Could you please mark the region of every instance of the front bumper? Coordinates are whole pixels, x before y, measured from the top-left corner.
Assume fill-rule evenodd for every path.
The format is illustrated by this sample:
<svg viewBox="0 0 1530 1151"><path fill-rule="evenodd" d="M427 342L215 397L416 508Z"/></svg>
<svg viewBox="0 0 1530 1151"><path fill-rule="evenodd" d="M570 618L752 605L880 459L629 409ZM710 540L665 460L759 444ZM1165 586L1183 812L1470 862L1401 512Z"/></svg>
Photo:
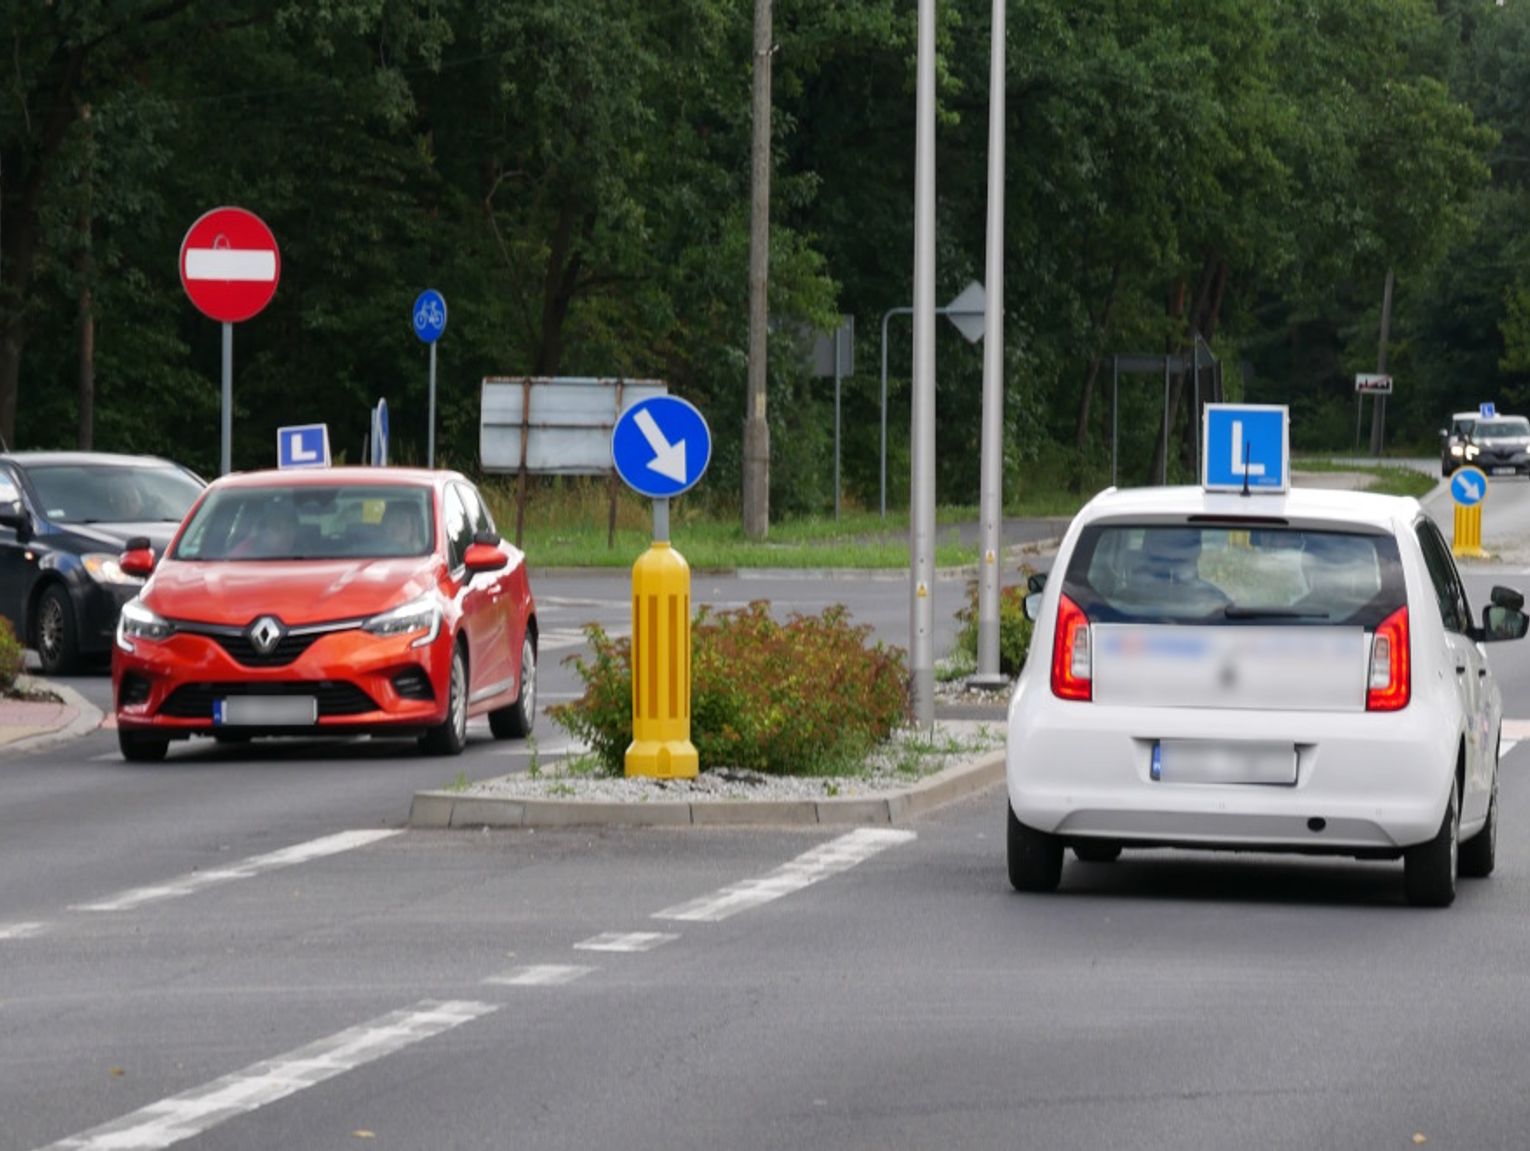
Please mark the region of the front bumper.
<svg viewBox="0 0 1530 1151"><path fill-rule="evenodd" d="M160 642L133 640L134 652L113 648L113 687L118 727L173 737L227 730L258 734L262 730L245 726L221 728L213 720L213 702L238 695L313 696L318 703L315 725L280 729L283 733L352 734L393 729L418 730L437 725L446 719L452 640L445 628L429 646L412 648L413 636L376 637L357 628L322 634L286 665L253 667L238 661L215 637L179 632Z"/></svg>

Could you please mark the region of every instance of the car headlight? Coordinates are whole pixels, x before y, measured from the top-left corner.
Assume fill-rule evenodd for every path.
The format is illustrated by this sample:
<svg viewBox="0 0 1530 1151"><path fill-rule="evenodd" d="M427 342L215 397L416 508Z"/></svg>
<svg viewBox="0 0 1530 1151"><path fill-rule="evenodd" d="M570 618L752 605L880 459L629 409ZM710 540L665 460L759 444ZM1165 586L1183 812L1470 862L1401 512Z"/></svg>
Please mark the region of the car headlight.
<svg viewBox="0 0 1530 1151"><path fill-rule="evenodd" d="M119 616L116 639L119 648L131 654L135 649L132 641L139 640L162 641L175 632L173 625L135 599L124 605Z"/></svg>
<svg viewBox="0 0 1530 1151"><path fill-rule="evenodd" d="M1460 445L1454 444L1450 446L1450 452L1453 457L1461 457L1464 453L1464 448Z"/></svg>
<svg viewBox="0 0 1530 1151"><path fill-rule="evenodd" d="M417 632L424 632L410 646L416 648L426 646L435 640L440 631L442 616L437 599L432 595L427 595L388 611L372 617L363 624L363 630L371 634L381 636L399 636Z"/></svg>
<svg viewBox="0 0 1530 1151"><path fill-rule="evenodd" d="M1467 458L1473 458L1479 454L1480 449L1475 445L1467 445L1463 451Z"/></svg>
<svg viewBox="0 0 1530 1151"><path fill-rule="evenodd" d="M88 553L81 557L82 566L88 575L97 583L124 585L140 584L144 582L142 577L131 575L123 571L117 555L105 553Z"/></svg>

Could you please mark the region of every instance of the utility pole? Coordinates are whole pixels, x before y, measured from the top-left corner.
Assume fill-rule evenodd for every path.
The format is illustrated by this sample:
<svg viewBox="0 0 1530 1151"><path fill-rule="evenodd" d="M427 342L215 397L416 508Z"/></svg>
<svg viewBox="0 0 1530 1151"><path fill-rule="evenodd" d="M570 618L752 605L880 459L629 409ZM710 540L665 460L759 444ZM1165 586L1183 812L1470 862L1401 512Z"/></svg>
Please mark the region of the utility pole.
<svg viewBox="0 0 1530 1151"><path fill-rule="evenodd" d="M764 540L769 529L769 432L766 416L767 389L769 212L770 198L772 15L770 0L755 0L752 94L752 182L749 281L749 329L746 410L743 433L743 527L747 539Z"/></svg>
<svg viewBox="0 0 1530 1151"><path fill-rule="evenodd" d="M1383 375L1387 374L1388 348L1394 285L1394 270L1389 268L1386 274L1380 326L1377 373ZM1386 396L1379 394L1372 397L1372 420L1370 450L1373 456L1380 456L1384 446L1384 432Z"/></svg>
<svg viewBox="0 0 1530 1151"><path fill-rule="evenodd" d="M910 641L911 707L915 723L927 732L934 727L933 593L934 589L935 315L935 0L918 0L918 34L917 39L915 237L913 300L913 361L911 439L910 538Z"/></svg>
<svg viewBox="0 0 1530 1151"><path fill-rule="evenodd" d="M93 449L93 432L95 389L94 357L95 353L95 336L92 285L94 274L93 247L93 204L94 152L90 104L84 104L80 114L86 138L86 154L84 198L78 214L78 239L80 246L77 259L78 284L77 289L79 330L78 335L78 359L77 448L83 452Z"/></svg>

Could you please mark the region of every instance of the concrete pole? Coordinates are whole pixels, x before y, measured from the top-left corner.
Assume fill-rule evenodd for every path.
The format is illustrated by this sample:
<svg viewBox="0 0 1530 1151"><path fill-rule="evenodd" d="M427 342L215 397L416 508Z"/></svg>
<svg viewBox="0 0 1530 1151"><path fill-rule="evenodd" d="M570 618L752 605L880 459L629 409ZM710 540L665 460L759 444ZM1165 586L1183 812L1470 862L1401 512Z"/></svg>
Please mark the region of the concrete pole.
<svg viewBox="0 0 1530 1151"><path fill-rule="evenodd" d="M934 727L933 624L935 495L934 487L935 423L935 78L935 0L918 0L917 80L916 89L916 156L912 414L910 514L911 578L910 646L911 660L911 703L915 724L928 731Z"/></svg>
<svg viewBox="0 0 1530 1151"><path fill-rule="evenodd" d="M770 181L772 21L771 0L755 0L752 114L752 185L749 284L749 325L746 412L743 433L743 526L746 537L760 541L767 536L769 523L769 432L766 417L768 268Z"/></svg>
<svg viewBox="0 0 1530 1151"><path fill-rule="evenodd" d="M1003 687L1008 681L1000 672L1000 627L1002 482L1004 385L1004 237L1006 41L1005 0L993 0L991 26L990 111L989 115L985 333L980 476L980 540L978 626L978 667L972 684L982 687Z"/></svg>

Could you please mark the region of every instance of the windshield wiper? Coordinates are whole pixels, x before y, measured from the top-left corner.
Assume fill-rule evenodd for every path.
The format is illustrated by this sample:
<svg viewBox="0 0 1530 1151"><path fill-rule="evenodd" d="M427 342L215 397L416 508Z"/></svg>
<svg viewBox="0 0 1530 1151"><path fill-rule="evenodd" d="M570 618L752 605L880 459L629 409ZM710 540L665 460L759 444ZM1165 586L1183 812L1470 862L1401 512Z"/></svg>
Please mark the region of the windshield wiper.
<svg viewBox="0 0 1530 1151"><path fill-rule="evenodd" d="M1330 613L1316 609L1269 607L1247 607L1229 603L1223 610L1224 617L1230 619L1328 619Z"/></svg>

